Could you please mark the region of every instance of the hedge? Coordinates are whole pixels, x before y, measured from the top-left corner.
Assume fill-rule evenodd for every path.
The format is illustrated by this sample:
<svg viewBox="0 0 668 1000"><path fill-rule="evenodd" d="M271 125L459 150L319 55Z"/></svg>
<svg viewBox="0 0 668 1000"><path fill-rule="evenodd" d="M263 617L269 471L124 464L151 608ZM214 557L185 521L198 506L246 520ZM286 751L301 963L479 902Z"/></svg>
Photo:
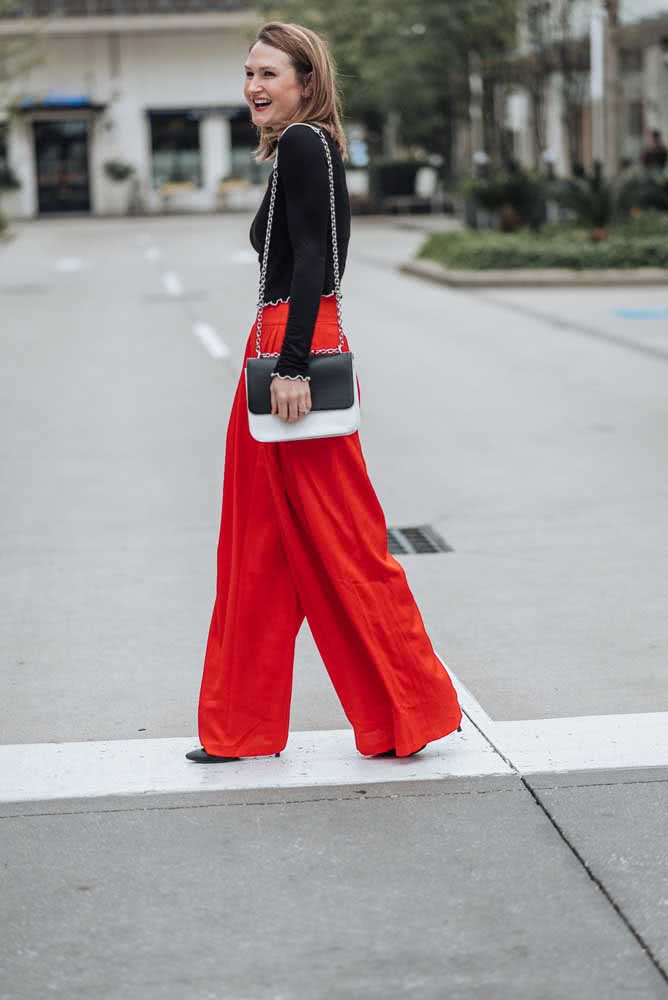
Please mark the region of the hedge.
<svg viewBox="0 0 668 1000"><path fill-rule="evenodd" d="M564 226L552 226L537 234L524 230L508 234L486 231L468 231L430 234L416 256L432 259L452 269L471 270L568 268L577 270L592 269L654 267L668 268L668 220L660 218L654 219L641 219L621 225L612 230L608 238L599 242L592 241L586 231Z"/></svg>

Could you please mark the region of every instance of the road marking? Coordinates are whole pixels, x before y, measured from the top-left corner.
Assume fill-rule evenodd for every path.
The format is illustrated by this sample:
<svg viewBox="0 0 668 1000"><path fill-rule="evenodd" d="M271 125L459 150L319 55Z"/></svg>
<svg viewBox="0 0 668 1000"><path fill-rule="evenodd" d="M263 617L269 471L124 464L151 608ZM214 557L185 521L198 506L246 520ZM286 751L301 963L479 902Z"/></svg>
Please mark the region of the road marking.
<svg viewBox="0 0 668 1000"><path fill-rule="evenodd" d="M437 657L447 671L451 678L456 689L458 700L463 711L473 723L479 727L483 732L489 731L492 727L494 723L471 692L455 674L436 651Z"/></svg>
<svg viewBox="0 0 668 1000"><path fill-rule="evenodd" d="M203 344L209 353L216 359L227 357L230 353L226 344L212 326L207 323L198 321L193 323L193 331Z"/></svg>
<svg viewBox="0 0 668 1000"><path fill-rule="evenodd" d="M87 266L88 266L83 259L74 257L64 257L58 259L55 265L56 269L65 272L76 272Z"/></svg>
<svg viewBox="0 0 668 1000"><path fill-rule="evenodd" d="M211 765L198 765L185 759L185 752L199 745L197 737L0 745L0 803L156 793L184 793L218 790L333 786L455 778L641 768L668 768L668 712L502 721L492 719L469 690L439 656L452 679L464 716L462 730L430 743L427 752L408 758L365 758L355 749L353 730L291 732L282 757L264 756Z"/></svg>
<svg viewBox="0 0 668 1000"><path fill-rule="evenodd" d="M183 288L180 278L175 272L167 271L161 275L162 284L168 294L174 296L182 296Z"/></svg>
<svg viewBox="0 0 668 1000"><path fill-rule="evenodd" d="M159 260L162 256L162 252L156 246L152 246L145 249L144 254L145 259L152 261Z"/></svg>
<svg viewBox="0 0 668 1000"><path fill-rule="evenodd" d="M336 786L455 778L541 774L598 770L668 768L668 713L650 713L511 721L493 721L485 731L478 728L486 713L477 713L475 726L466 715L471 703L466 691L457 683L458 696L465 714L462 731L432 742L424 753L402 759L364 757L356 751L352 730L291 732L282 757L264 756L213 765L198 765L185 759L185 752L199 745L197 737L8 745L0 746L0 803L158 793L192 793L217 790Z"/></svg>
<svg viewBox="0 0 668 1000"><path fill-rule="evenodd" d="M522 774L627 768L668 767L668 712L604 715L512 721L494 721L486 733L496 746Z"/></svg>
<svg viewBox="0 0 668 1000"><path fill-rule="evenodd" d="M668 307L658 307L656 308L619 308L615 311L618 316L627 319L668 319Z"/></svg>
<svg viewBox="0 0 668 1000"><path fill-rule="evenodd" d="M203 766L187 760L184 753L200 745L197 738L147 739L0 746L0 803L153 793L193 793L218 790L334 786L495 775L512 775L512 771L474 727L469 725L466 732L455 732L429 745L429 752L403 759L362 757L355 748L352 730L290 732L286 749L278 759L272 755Z"/></svg>

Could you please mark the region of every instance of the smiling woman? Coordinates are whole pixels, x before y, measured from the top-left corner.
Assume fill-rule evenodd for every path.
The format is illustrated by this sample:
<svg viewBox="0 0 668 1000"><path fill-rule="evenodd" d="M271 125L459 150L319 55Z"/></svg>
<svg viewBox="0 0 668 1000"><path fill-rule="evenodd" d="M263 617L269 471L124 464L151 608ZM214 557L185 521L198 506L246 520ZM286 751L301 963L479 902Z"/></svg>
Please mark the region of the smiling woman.
<svg viewBox="0 0 668 1000"><path fill-rule="evenodd" d="M207 643L197 716L202 747L185 755L198 763L238 760L240 756L279 755L288 738L295 639L305 616L362 755L408 756L457 729L463 716L451 678L435 653L402 567L389 551L386 521L369 477L357 430L340 436L258 442L250 433L244 367L255 352L260 315L262 351L278 355L270 388L272 417L292 423L312 419L308 371L312 351L350 348L342 326L339 280L345 268L350 230L350 210L344 165L347 152L333 62L324 38L299 25L271 22L260 31L245 64L244 96L259 132L258 159L280 154L280 169L273 177L250 229L250 241L261 259L271 217L269 263L262 300L248 337L227 431L216 594Z"/></svg>

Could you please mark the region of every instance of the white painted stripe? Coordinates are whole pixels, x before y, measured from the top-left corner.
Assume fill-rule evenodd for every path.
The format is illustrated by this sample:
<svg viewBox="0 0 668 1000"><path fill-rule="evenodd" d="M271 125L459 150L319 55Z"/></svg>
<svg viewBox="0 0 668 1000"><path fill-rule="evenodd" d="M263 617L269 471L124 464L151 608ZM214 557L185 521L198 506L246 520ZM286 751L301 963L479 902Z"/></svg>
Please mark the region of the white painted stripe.
<svg viewBox="0 0 668 1000"><path fill-rule="evenodd" d="M64 257L58 259L55 265L56 269L65 272L73 272L81 270L84 266L88 266L82 258L70 257Z"/></svg>
<svg viewBox="0 0 668 1000"><path fill-rule="evenodd" d="M608 715L512 721L495 721L486 732L495 745L522 774L549 772L629 768L668 767L668 712Z"/></svg>
<svg viewBox="0 0 668 1000"><path fill-rule="evenodd" d="M218 790L334 786L513 774L474 727L470 726L432 743L418 756L403 758L365 758L356 751L352 730L292 732L281 757L265 756L207 765L187 761L184 753L200 745L196 738L146 739L0 746L0 802L46 801L55 799L155 793L193 793Z"/></svg>
<svg viewBox="0 0 668 1000"><path fill-rule="evenodd" d="M193 331L213 357L219 359L228 356L230 352L227 346L219 335L210 324L203 322L193 322Z"/></svg>
<svg viewBox="0 0 668 1000"><path fill-rule="evenodd" d="M468 717L472 721L484 732L490 730L493 725L493 721L470 691L450 668L436 651L436 655L447 671L456 689L458 700L463 711Z"/></svg>
<svg viewBox="0 0 668 1000"><path fill-rule="evenodd" d="M166 292L170 295L175 296L180 296L183 291L182 283L179 277L175 272L168 271L161 274L161 279Z"/></svg>
<svg viewBox="0 0 668 1000"><path fill-rule="evenodd" d="M161 251L155 246L152 246L145 249L144 254L145 259L152 261L160 259L162 255Z"/></svg>

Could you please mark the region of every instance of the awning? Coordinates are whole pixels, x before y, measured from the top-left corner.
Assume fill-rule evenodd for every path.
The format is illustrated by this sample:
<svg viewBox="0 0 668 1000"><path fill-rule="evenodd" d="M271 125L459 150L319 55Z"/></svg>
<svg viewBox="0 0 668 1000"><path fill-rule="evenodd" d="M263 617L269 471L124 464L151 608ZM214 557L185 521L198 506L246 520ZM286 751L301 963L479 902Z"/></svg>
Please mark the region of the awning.
<svg viewBox="0 0 668 1000"><path fill-rule="evenodd" d="M100 112L106 109L108 103L96 102L86 95L72 95L49 92L48 94L38 97L25 97L20 99L12 105L12 109L20 113L25 113L37 111L86 110Z"/></svg>

